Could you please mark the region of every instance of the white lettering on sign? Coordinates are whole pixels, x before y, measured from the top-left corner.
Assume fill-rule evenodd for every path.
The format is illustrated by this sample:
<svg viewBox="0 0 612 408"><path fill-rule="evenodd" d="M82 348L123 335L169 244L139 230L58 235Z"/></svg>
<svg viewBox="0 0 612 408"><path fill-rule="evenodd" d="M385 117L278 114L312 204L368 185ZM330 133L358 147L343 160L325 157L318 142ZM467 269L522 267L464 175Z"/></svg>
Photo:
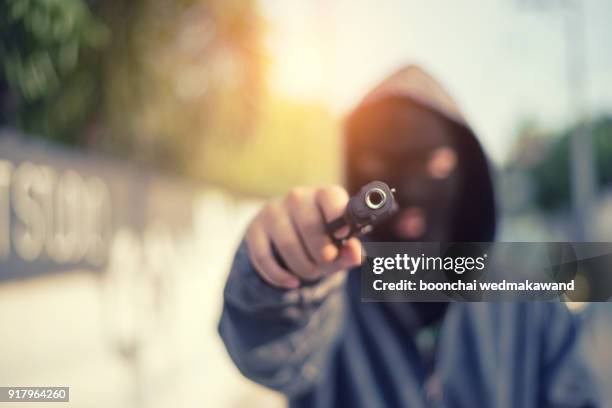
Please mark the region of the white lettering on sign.
<svg viewBox="0 0 612 408"><path fill-rule="evenodd" d="M99 265L105 262L111 233L111 201L110 192L104 181L97 177L83 177L74 170L68 170L58 173L54 168L26 161L17 166L6 160L0 160L0 259L7 259L13 249L21 260L30 262L38 260L44 255L59 265L86 261L94 265Z"/></svg>
<svg viewBox="0 0 612 408"><path fill-rule="evenodd" d="M94 177L86 180L85 186L84 203L84 208L83 213L85 217L84 222L87 239L87 250L85 255L88 262L94 265L100 265L106 260L108 247L112 233L111 194L106 184L100 178Z"/></svg>
<svg viewBox="0 0 612 408"><path fill-rule="evenodd" d="M15 225L14 234L14 242L15 250L20 257L27 261L34 261L39 257L43 250L45 234L45 223L43 211L40 202L41 197L45 194L46 187L42 172L37 166L30 162L24 162L15 171L13 183L12 200L14 210L17 218L20 222Z"/></svg>

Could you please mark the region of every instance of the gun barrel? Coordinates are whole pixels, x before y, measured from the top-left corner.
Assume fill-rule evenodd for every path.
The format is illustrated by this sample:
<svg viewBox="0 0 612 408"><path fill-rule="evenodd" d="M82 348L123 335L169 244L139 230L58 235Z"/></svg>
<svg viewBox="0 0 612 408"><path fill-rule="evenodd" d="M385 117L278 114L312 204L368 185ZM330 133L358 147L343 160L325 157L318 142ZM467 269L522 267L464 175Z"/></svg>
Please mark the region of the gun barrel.
<svg viewBox="0 0 612 408"><path fill-rule="evenodd" d="M362 187L358 193L351 197L344 214L340 217L327 224L327 230L329 235L336 243L341 245L346 240L352 236L369 232L373 227L389 217L396 211L397 207L394 196L395 190L391 188L385 183L381 181L373 181ZM337 231L347 226L349 227L349 231L342 237L337 237Z"/></svg>

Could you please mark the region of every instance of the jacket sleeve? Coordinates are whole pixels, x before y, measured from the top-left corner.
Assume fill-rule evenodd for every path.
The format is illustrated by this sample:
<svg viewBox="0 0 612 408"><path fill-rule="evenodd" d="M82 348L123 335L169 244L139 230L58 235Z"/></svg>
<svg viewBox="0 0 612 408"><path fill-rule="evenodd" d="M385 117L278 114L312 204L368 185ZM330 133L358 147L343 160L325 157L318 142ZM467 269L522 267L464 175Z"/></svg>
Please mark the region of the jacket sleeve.
<svg viewBox="0 0 612 408"><path fill-rule="evenodd" d="M294 396L308 390L320 376L324 365L341 329L346 306L344 288L345 273L337 273L312 285L289 290L275 288L264 282L256 272L249 259L244 240L237 250L224 291L223 309L218 329L230 356L242 374L254 381L290 396Z"/></svg>
<svg viewBox="0 0 612 408"><path fill-rule="evenodd" d="M584 340L582 326L583 322L579 315L575 315L568 311L564 305L557 303L551 303L544 305L548 308L544 314L545 318L542 327L545 333L542 346L543 356L542 379L543 389L540 396L545 400L539 402L541 406L586 408L601 406L599 391L593 374L588 365L582 347Z"/></svg>

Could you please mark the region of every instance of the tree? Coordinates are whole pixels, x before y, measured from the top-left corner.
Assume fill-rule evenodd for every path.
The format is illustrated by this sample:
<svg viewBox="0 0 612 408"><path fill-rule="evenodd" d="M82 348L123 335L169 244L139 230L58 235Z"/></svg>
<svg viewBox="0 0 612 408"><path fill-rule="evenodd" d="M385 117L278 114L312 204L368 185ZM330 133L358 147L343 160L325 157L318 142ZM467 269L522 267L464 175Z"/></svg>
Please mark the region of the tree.
<svg viewBox="0 0 612 408"><path fill-rule="evenodd" d="M569 152L570 138L574 129L570 128L560 132L556 137L547 137L550 142L546 151L541 160L531 165L528 169L528 173L532 179L534 187L534 198L537 205L543 210L552 210L569 206L571 193L570 184ZM612 186L612 136L612 116L603 116L592 121L592 132L596 163L595 164L598 186L602 188Z"/></svg>
<svg viewBox="0 0 612 408"><path fill-rule="evenodd" d="M79 143L80 131L98 105L100 94L100 51L109 40L109 30L97 16L93 15L85 2L81 0L54 0L45 1L23 0L1 0L0 5L0 58L2 62L0 81L1 124L18 127L29 133L34 133L67 143Z"/></svg>
<svg viewBox="0 0 612 408"><path fill-rule="evenodd" d="M253 1L223 0L122 0L110 1L60 0L0 0L0 52L2 67L0 78L1 124L17 127L27 134L124 156L145 164L191 175L189 163L198 159L204 141L216 138L242 138L249 135L263 81L264 60L260 50L260 36L262 25Z"/></svg>

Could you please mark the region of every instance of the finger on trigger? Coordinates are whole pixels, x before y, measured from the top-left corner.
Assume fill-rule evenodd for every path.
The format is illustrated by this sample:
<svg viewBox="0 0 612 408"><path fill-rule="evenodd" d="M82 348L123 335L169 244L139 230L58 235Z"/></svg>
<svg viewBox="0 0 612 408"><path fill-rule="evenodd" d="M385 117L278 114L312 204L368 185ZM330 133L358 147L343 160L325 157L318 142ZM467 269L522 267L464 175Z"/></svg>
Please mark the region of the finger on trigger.
<svg viewBox="0 0 612 408"><path fill-rule="evenodd" d="M342 216L344 213L349 200L349 196L345 189L339 186L321 188L317 191L316 196L317 205L320 210L323 221L325 225ZM334 259L338 254L336 246L331 243L324 249L328 255L334 255L327 259ZM347 235L349 231L348 226L340 229L334 233L336 238L341 238Z"/></svg>
<svg viewBox="0 0 612 408"><path fill-rule="evenodd" d="M340 253L336 260L324 267L324 274L328 274L355 267L361 264L362 247L361 243L358 239L353 237L347 240L344 245L340 249Z"/></svg>
<svg viewBox="0 0 612 408"><path fill-rule="evenodd" d="M353 237L348 239L340 250L339 260L344 263L345 267L353 267L361 264L362 260L362 245L358 238Z"/></svg>

